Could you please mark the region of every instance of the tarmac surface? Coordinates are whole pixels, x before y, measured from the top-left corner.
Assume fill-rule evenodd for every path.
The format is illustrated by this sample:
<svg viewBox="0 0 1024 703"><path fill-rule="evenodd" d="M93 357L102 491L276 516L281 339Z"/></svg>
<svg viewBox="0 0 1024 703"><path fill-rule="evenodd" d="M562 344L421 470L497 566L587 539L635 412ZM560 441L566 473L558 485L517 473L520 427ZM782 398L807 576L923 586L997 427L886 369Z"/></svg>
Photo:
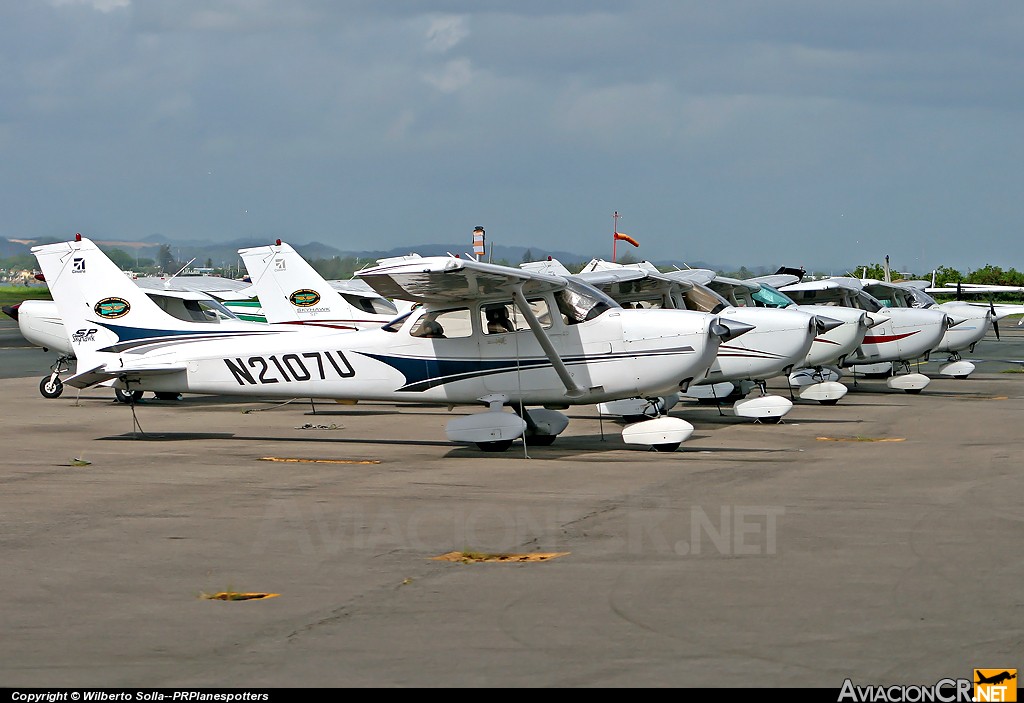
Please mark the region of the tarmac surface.
<svg viewBox="0 0 1024 703"><path fill-rule="evenodd" d="M1024 386L1024 328L1003 323L1002 340L985 339L968 358L986 359L966 381L938 377L935 362L920 367L936 379L918 396L887 389L883 380L860 380L835 407L799 401L781 425L757 424L713 407L681 403L670 413L693 422L697 431L673 454L622 444L619 425L587 406L569 410L570 426L553 445L491 454L446 441L444 423L471 408L259 401L193 396L174 402L147 398L134 408L114 401L108 388L44 399L37 387L53 356L20 344L0 327L0 491L0 593L0 679L6 687L392 687L617 688L634 687L828 687L934 683L943 678L970 678L974 668L1018 668L1024 648L1022 418ZM225 594L270 594L266 598L219 600Z"/></svg>

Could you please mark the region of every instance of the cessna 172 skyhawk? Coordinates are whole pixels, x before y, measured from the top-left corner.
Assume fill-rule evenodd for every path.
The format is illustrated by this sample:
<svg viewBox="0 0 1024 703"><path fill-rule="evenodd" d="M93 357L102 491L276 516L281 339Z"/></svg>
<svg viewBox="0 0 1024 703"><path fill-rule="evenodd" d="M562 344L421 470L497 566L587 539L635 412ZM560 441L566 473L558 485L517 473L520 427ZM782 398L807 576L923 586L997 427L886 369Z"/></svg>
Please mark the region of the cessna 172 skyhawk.
<svg viewBox="0 0 1024 703"><path fill-rule="evenodd" d="M848 356L857 350L871 327L884 321L883 317L872 318L869 313L859 309L836 306L800 305L778 290L776 286L797 282L799 278L790 274L776 274L748 279L736 279L718 275L711 272L713 276L707 285L728 300L731 304L740 306L794 309L815 315L834 318L843 323L833 329L821 331L817 334L805 359L789 377L790 385L801 388L800 396L818 400L817 384L838 381L842 374L840 367ZM823 404L835 402L822 400Z"/></svg>
<svg viewBox="0 0 1024 703"><path fill-rule="evenodd" d="M474 443L483 450L504 451L519 436L533 444L550 444L568 424L568 417L551 409L523 407L592 404L625 397L667 394L686 387L709 368L721 342L752 328L705 312L625 310L599 291L578 281L452 257L430 257L363 270L359 275L384 296L423 303L382 328L341 332L308 326L256 326L243 333L211 330L167 316L88 239L77 235L75 240L32 248L66 324L77 359L76 373L64 383L80 389L110 380L123 389L261 397L352 399L487 406L487 411L457 418L445 427L450 441ZM661 417L625 426L623 441L672 451L694 431L692 425L678 418ZM489 333L482 323L493 305L524 321L529 329ZM502 410L508 404L522 415Z"/></svg>
<svg viewBox="0 0 1024 703"><path fill-rule="evenodd" d="M874 318L882 317L882 321L868 331L856 353L848 356L843 362L842 367L853 367L867 373L873 372L866 365L898 363L908 368L911 361L927 356L941 341L946 331L958 322L942 311L913 308L889 308L865 291L863 283L858 279L847 277L835 277L810 281L803 281L782 286L780 290L800 305L809 304L857 308L869 312ZM886 382L890 388L903 390L909 393L917 393L924 389L931 380L923 374L910 372L899 375L890 375ZM895 373L895 367L889 366L887 370Z"/></svg>
<svg viewBox="0 0 1024 703"><path fill-rule="evenodd" d="M865 290L888 308L916 308L943 311L956 323L947 329L939 344L932 348L931 353L944 353L948 355L947 363L940 367L939 374L956 378L967 378L975 369L974 363L961 359L960 352L974 349L975 345L985 337L991 328L999 336L996 310L955 301L939 304L920 288L905 283L882 281L875 279L861 279Z"/></svg>
<svg viewBox="0 0 1024 703"><path fill-rule="evenodd" d="M761 397L743 400L744 391L732 407L737 416L777 422L792 409L792 401L784 397L768 395L765 389L766 379L789 371L806 356L818 331L831 329L840 324L838 320L810 315L802 312L735 307L698 281L680 278L676 272L662 273L650 263L621 264L595 259L588 263L576 277L602 290L624 306L669 310L696 310L721 315L757 328L738 339L726 341L720 346L716 359L704 376L695 380L685 392L686 396L707 399L728 397L739 381L761 388ZM602 409L610 413L628 415L637 412L632 406L644 398L605 404ZM570 275L563 265L554 260L521 264L526 268ZM672 396L663 399L665 410L671 409L678 397ZM834 384L843 394L847 390L840 384Z"/></svg>

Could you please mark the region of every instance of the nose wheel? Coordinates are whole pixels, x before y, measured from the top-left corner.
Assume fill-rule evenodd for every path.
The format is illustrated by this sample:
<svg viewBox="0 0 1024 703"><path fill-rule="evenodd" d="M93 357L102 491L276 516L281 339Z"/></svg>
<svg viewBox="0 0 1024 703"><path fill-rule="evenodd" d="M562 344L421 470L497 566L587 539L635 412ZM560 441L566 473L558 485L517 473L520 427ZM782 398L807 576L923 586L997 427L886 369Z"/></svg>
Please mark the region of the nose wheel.
<svg viewBox="0 0 1024 703"><path fill-rule="evenodd" d="M61 396L64 386L63 382L54 374L52 374L42 378L39 385L39 389L42 396L49 399L57 398Z"/></svg>

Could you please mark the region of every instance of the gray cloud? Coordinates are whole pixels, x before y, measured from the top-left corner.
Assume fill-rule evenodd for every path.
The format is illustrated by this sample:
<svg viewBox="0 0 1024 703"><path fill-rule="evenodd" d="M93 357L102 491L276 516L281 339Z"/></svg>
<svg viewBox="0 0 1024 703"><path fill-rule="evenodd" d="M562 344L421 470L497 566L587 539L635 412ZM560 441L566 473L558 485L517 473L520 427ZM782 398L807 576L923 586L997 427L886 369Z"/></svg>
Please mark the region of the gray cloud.
<svg viewBox="0 0 1024 703"><path fill-rule="evenodd" d="M1020 135L1023 9L1015 2L962 3L668 2L132 2L113 0L39 0L0 5L0 234L11 238L89 232L90 236L138 238L156 232L177 238L281 237L299 243L317 239L343 249L466 240L475 224L486 224L491 241L529 246L539 253L549 241L585 255L609 256L612 210L623 213L622 229L641 241L641 256L763 265L853 265L890 256L900 268L996 264L1024 268L1014 243L1024 219L1018 194L1024 143Z"/></svg>

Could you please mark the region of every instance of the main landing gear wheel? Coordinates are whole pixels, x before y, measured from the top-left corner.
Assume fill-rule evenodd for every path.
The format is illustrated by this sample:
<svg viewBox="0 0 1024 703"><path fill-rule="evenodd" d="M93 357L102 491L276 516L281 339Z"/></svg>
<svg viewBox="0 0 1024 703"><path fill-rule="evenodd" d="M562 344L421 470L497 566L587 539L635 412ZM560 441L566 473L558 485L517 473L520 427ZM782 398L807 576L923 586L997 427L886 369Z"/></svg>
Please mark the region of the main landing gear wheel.
<svg viewBox="0 0 1024 703"><path fill-rule="evenodd" d="M46 376L40 380L39 389L42 396L50 399L59 397L63 391L64 383L58 378Z"/></svg>
<svg viewBox="0 0 1024 703"><path fill-rule="evenodd" d="M680 446L682 442L676 442L672 443L667 443L651 445L653 449L659 452L673 452L677 450Z"/></svg>
<svg viewBox="0 0 1024 703"><path fill-rule="evenodd" d="M482 451L487 452L502 452L507 450L512 446L513 440L497 440L499 441L478 442L476 443L478 448Z"/></svg>
<svg viewBox="0 0 1024 703"><path fill-rule="evenodd" d="M141 400L144 393L143 391L132 391L130 392L119 389L115 389L115 397L118 402L129 404L137 402Z"/></svg>
<svg viewBox="0 0 1024 703"><path fill-rule="evenodd" d="M835 398L833 399L822 400L818 402L822 405L831 406L837 405L839 398Z"/></svg>

